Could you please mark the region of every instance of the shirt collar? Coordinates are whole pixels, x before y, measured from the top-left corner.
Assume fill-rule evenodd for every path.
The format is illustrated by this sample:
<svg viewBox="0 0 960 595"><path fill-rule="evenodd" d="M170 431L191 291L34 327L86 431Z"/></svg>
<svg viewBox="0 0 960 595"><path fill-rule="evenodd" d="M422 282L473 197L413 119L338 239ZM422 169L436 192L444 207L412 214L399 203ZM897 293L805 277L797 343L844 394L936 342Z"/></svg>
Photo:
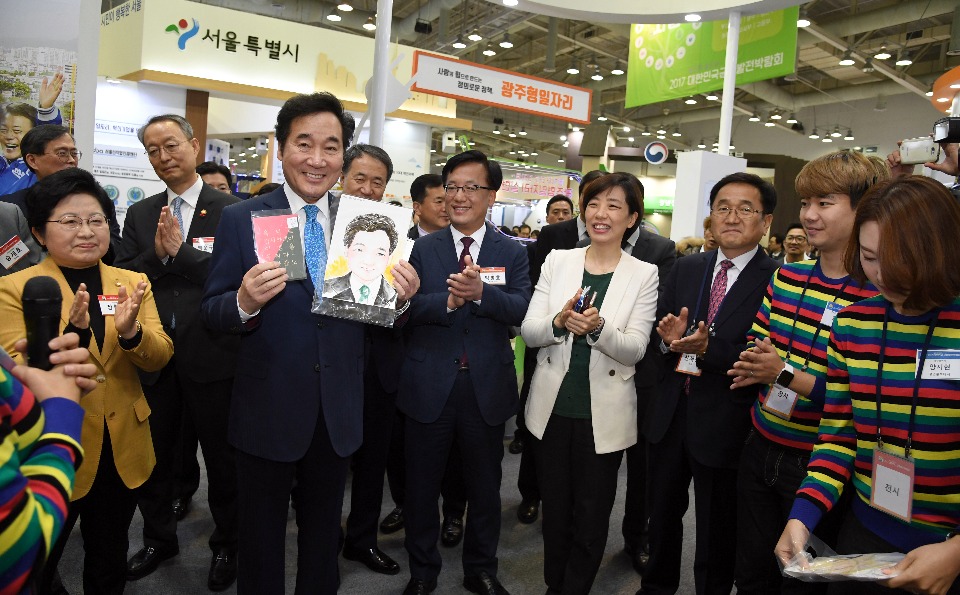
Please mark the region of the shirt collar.
<svg viewBox="0 0 960 595"><path fill-rule="evenodd" d="M578 240L582 240L588 237L585 221L577 215L576 219L578 235Z"/></svg>
<svg viewBox="0 0 960 595"><path fill-rule="evenodd" d="M283 184L284 192L290 206L291 213L299 213L308 203L295 192L288 184ZM324 196L314 203L325 218L329 219L329 198L330 194L328 191Z"/></svg>
<svg viewBox="0 0 960 595"><path fill-rule="evenodd" d="M751 250L734 258L730 259L735 267L741 272L746 266L753 258L759 249L759 244ZM718 255L715 268L719 266L721 262L727 258L724 254L721 247L718 251Z"/></svg>
<svg viewBox="0 0 960 595"><path fill-rule="evenodd" d="M486 232L486 222L479 229L469 236L474 240L478 250L481 246ZM450 227L455 245L460 244L460 246L462 238L466 236L455 228L451 225Z"/></svg>
<svg viewBox="0 0 960 595"><path fill-rule="evenodd" d="M203 179L197 174L194 184L187 189L183 194L178 194L171 189L167 188L168 205L172 205L173 200L178 196L182 198L184 202L194 209L196 208L203 185Z"/></svg>
<svg viewBox="0 0 960 595"><path fill-rule="evenodd" d="M630 248L630 252L635 247L640 235L644 231L641 223L634 231L626 240L626 241Z"/></svg>

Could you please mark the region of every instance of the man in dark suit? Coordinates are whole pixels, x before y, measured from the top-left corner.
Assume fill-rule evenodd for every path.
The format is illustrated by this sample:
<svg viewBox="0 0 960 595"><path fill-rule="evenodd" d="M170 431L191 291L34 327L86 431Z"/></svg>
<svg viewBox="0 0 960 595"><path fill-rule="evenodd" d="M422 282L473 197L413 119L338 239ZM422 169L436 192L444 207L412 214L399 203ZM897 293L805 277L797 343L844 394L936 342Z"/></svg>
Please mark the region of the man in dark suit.
<svg viewBox="0 0 960 595"><path fill-rule="evenodd" d="M235 465L232 450L227 443L226 426L238 341L236 337L209 330L200 322L199 309L210 262L210 249L223 209L239 200L205 185L195 170L200 146L189 123L180 116L168 114L153 117L137 133L158 176L168 189L133 205L126 214L123 237L115 265L149 275L164 329L174 341L175 355L159 373L140 376L152 411L150 421L157 464L149 480L141 487L138 502L144 521L144 546L128 561L128 580L137 580L152 573L160 562L179 553L175 514L172 505L175 495L174 465L184 413L192 420L202 447L209 480L208 500L216 527L208 542L213 552L207 587L223 591L235 581L238 525Z"/></svg>
<svg viewBox="0 0 960 595"><path fill-rule="evenodd" d="M464 587L471 592L494 595L507 593L497 579L497 550L500 528L500 491L504 425L517 411L518 397L513 351L510 345L510 327L521 323L531 296L527 259L524 248L497 233L485 220L487 210L492 207L503 178L499 165L478 151L468 151L449 158L442 172L451 226L416 242L410 259L422 282L422 291L412 301L408 318L403 321L409 332L407 355L401 374L397 406L407 415L406 430L407 492L405 545L409 555L412 576L404 592L409 595L433 592L442 561L436 545L439 528L437 508L441 479L452 442L459 442L470 513L466 527L463 556Z"/></svg>
<svg viewBox="0 0 960 595"><path fill-rule="evenodd" d="M417 223L408 232L407 237L415 240L450 226L450 219L446 212L446 200L442 177L436 174L422 174L411 183L411 196ZM443 519L440 540L445 547L455 547L463 538L463 519L466 508L466 495L458 446L454 443L451 448L441 486ZM405 416L398 410L392 434L387 469L388 480L395 507L381 523L380 530L386 534L400 530L404 525L403 508L406 491L406 473L404 432Z"/></svg>
<svg viewBox="0 0 960 595"><path fill-rule="evenodd" d="M20 141L20 150L27 168L36 175L38 181L53 173L69 168L77 166L81 155L68 128L55 124L43 124L31 128ZM116 214L111 203L111 211L106 213L109 220L110 236L110 247L102 260L107 264L113 264L117 247L121 239L120 227L116 220ZM26 202L29 186L0 197L0 202L6 202L16 205L26 218L29 214ZM0 238L0 243L6 241Z"/></svg>
<svg viewBox="0 0 960 595"><path fill-rule="evenodd" d="M646 435L650 443L650 483L657 488L650 491L650 558L639 593L675 593L679 585L682 541L682 518L688 506L688 487L692 477L695 486L697 546L694 567L697 595L728 595L732 589L735 558L737 470L742 446L750 427L749 409L757 393L748 389L731 390L727 372L745 348L746 338L777 264L757 245L771 224L777 196L772 185L753 174L735 173L722 178L711 190L710 201L713 231L720 249L679 259L667 278L658 309L660 345L666 371L648 419Z"/></svg>
<svg viewBox="0 0 960 595"><path fill-rule="evenodd" d="M245 561L239 570L238 593L268 595L284 593L286 523L291 489L296 479L298 537L297 592L335 594L339 583L337 563L342 502L349 458L363 441L364 324L311 313L314 292L321 292L328 244L336 214L337 200L329 191L341 174L344 148L353 135L355 122L336 97L328 93L292 96L278 112L276 134L286 184L279 189L225 209L218 233L202 307L203 320L214 329L242 334L230 411L229 440L237 449L240 521L239 557ZM286 209L298 215L309 275L305 280L290 280L278 262L258 262L251 230L251 213L256 211ZM412 267L402 262L392 268L401 309L416 290Z"/></svg>
<svg viewBox="0 0 960 595"><path fill-rule="evenodd" d="M27 268L36 264L40 261L42 253L31 232L25 215L19 208L12 204L0 202L0 243L3 247L0 251L0 277Z"/></svg>

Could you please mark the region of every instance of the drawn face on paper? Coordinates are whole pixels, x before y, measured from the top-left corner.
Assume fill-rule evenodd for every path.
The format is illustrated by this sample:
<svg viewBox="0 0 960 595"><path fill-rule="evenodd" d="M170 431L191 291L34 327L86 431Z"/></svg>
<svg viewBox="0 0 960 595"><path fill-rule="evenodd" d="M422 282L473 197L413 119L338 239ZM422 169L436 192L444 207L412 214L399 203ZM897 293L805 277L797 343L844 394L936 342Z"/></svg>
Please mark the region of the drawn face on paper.
<svg viewBox="0 0 960 595"><path fill-rule="evenodd" d="M385 270L390 259L390 240L386 232L379 230L374 231L358 231L346 251L346 256L350 270L355 277L364 283L371 283L378 280Z"/></svg>

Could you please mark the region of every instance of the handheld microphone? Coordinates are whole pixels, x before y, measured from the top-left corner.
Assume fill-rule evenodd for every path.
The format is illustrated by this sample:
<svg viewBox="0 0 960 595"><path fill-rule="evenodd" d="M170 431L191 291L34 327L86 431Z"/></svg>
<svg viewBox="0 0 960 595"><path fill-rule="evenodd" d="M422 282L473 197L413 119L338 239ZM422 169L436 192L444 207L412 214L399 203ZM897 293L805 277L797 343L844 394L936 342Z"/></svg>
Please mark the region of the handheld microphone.
<svg viewBox="0 0 960 595"><path fill-rule="evenodd" d="M30 366L44 370L49 370L53 367L49 360L50 350L48 343L54 338L60 335L60 323L62 296L59 284L50 276L38 276L27 281L24 287L22 298L22 304L28 344L27 351L27 361Z"/></svg>

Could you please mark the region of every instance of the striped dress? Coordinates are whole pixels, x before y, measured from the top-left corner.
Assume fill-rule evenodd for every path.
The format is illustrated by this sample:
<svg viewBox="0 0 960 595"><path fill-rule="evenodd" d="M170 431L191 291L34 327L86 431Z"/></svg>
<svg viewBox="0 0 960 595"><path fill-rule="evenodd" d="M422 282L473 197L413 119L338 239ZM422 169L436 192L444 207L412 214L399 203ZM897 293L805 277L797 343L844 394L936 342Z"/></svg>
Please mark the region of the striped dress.
<svg viewBox="0 0 960 595"><path fill-rule="evenodd" d="M758 399L750 411L755 430L772 442L786 448L810 453L816 443L826 390L827 362L827 345L831 328L820 323L827 304L832 302L844 306L877 295L877 289L868 282L864 288L847 277L833 279L825 276L815 260L782 265L771 281L765 298L748 338L752 343L769 337L781 358L793 365L796 370L803 370L817 377L815 387L810 395L799 395L790 419L785 419L763 408L771 385L761 385Z"/></svg>
<svg viewBox="0 0 960 595"><path fill-rule="evenodd" d="M0 368L0 594L30 593L30 574L41 566L59 535L66 516L76 468L83 458L79 441L84 410L76 403L64 398L47 399L38 405L32 393L5 371Z"/></svg>
<svg viewBox="0 0 960 595"><path fill-rule="evenodd" d="M812 531L822 517L837 501L844 484L850 479L856 492L852 508L861 523L904 553L926 544L942 541L948 532L960 524L960 380L921 379L910 453L916 470L910 523L870 506L872 466L877 433L876 381L884 319L889 303L880 295L845 308L837 317L829 343L827 391L819 439L808 465L808 473L797 494L790 517L800 520ZM917 316L902 316L890 307L882 379L881 433L886 451L903 457L912 400L918 349L922 349L931 323L936 322L929 349L960 350L960 297L940 311Z"/></svg>

